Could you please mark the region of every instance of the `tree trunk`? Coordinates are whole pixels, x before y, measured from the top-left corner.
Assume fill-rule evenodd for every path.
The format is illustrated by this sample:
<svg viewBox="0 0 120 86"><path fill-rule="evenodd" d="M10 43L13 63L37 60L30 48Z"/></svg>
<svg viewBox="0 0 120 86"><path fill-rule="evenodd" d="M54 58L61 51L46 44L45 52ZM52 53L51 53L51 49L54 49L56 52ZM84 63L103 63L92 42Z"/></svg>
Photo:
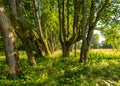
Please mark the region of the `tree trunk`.
<svg viewBox="0 0 120 86"><path fill-rule="evenodd" d="M87 51L88 47L86 33L87 35L87 21L86 23L87 17L87 7L86 0L82 0L82 22L81 20L82 26L81 24L82 28L82 45L81 50L80 54L81 52L80 57L80 62L82 62L86 63L87 61L87 53L88 55Z"/></svg>
<svg viewBox="0 0 120 86"><path fill-rule="evenodd" d="M43 56L43 54L40 44L38 40L35 36L33 32L33 31L29 33L29 37L27 38L29 38L31 43L33 46L35 50L35 53L41 57Z"/></svg>
<svg viewBox="0 0 120 86"><path fill-rule="evenodd" d="M36 64L35 58L32 50L31 45L29 40L24 40L23 43L28 57L28 61L30 65L31 66L35 66Z"/></svg>
<svg viewBox="0 0 120 86"><path fill-rule="evenodd" d="M16 77L14 76L19 76L20 77L22 73L22 70L20 65L19 60L18 52L16 48L16 43L15 36L13 31L9 26L8 18L7 17L5 13L3 13L0 9L0 27L2 30L3 41L4 41L5 52L7 64L9 68L9 72L8 77L10 79Z"/></svg>
<svg viewBox="0 0 120 86"><path fill-rule="evenodd" d="M12 29L11 29L13 33L14 41L13 43L14 47L14 51L15 63L16 64L15 67L16 71L16 75L20 77L22 73L22 69L20 65L19 56L16 43L16 36L14 35L16 35L14 30L14 33Z"/></svg>
<svg viewBox="0 0 120 86"><path fill-rule="evenodd" d="M77 52L77 44L75 42L74 47L74 55L76 58Z"/></svg>
<svg viewBox="0 0 120 86"><path fill-rule="evenodd" d="M41 25L41 22L39 13L39 9L37 5L37 3L38 5L37 0L33 0L34 10L35 17L38 30L38 31L40 38L41 41L45 51L46 55L50 55L51 54L48 44L47 40L44 35L43 32Z"/></svg>
<svg viewBox="0 0 120 86"><path fill-rule="evenodd" d="M62 51L63 57L69 57L70 53L70 46L66 45L68 44L63 44L62 47Z"/></svg>
<svg viewBox="0 0 120 86"><path fill-rule="evenodd" d="M58 6L59 20L59 27L60 31L59 36L60 42L62 46L63 52L63 57L69 56L70 48L73 44L82 39L81 38L80 32L78 27L79 21L79 17L81 16L77 15L80 13L80 5L79 5L81 1L79 0L75 0L73 1L74 7L74 18L73 23L72 34L69 30L70 26L69 28L70 23L69 18L70 18L69 16L71 15L69 11L70 2L72 1L69 0L58 0ZM67 8L67 13L66 11ZM73 35L68 35L71 34ZM66 5L67 3L67 7ZM70 45L67 45L68 44Z"/></svg>
<svg viewBox="0 0 120 86"><path fill-rule="evenodd" d="M41 58L43 55L43 54L42 50L39 45L37 41L38 40L34 40L33 44L35 49L36 54L38 54Z"/></svg>
<svg viewBox="0 0 120 86"><path fill-rule="evenodd" d="M88 59L87 55L88 57L88 51L89 47L88 49L89 46L87 44L87 40L84 40L82 43L82 45L80 53L80 62L83 63L81 62L86 63L87 63Z"/></svg>
<svg viewBox="0 0 120 86"><path fill-rule="evenodd" d="M88 61L88 56L90 44L93 34L94 29L90 29L88 32L87 37L86 37L84 41L83 39L81 50L80 58L80 62L87 63Z"/></svg>
<svg viewBox="0 0 120 86"><path fill-rule="evenodd" d="M24 17L23 17L20 15L17 14L19 13L17 12L22 13L22 10L20 6L21 3L16 1L17 0L9 0L9 10L11 11L11 15L13 16L10 16L11 18L12 23L18 36L21 40L26 50L26 52L28 56L28 60L30 65L32 66L36 65L36 64L33 52L32 51L32 50L29 37L28 38L29 35L27 31L28 31L29 26L28 26L26 21L22 21L25 20ZM18 4L18 6L15 5Z"/></svg>
<svg viewBox="0 0 120 86"><path fill-rule="evenodd" d="M35 66L36 64L35 58L33 52L31 45L31 43L30 38L25 35L23 35L25 34L21 32L21 30L14 29L16 30L16 33L22 42L28 57L28 61L30 66Z"/></svg>
<svg viewBox="0 0 120 86"><path fill-rule="evenodd" d="M43 39L43 45L46 55L51 55L51 52L49 48L48 43L46 39Z"/></svg>

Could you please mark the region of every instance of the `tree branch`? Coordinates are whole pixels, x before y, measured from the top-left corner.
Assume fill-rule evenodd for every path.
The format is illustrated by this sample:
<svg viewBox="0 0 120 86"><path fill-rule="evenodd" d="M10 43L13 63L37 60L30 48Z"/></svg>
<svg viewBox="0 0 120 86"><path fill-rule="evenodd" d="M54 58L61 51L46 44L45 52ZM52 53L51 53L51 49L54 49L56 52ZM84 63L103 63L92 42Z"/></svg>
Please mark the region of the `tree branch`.
<svg viewBox="0 0 120 86"><path fill-rule="evenodd" d="M105 0L105 2L100 10L98 11L97 16L93 24L93 27L95 27L95 26L99 20L102 15L103 11L107 5L108 4L109 0Z"/></svg>
<svg viewBox="0 0 120 86"><path fill-rule="evenodd" d="M66 36L65 23L65 2L66 1L62 0L62 30L64 42L66 41Z"/></svg>
<svg viewBox="0 0 120 86"><path fill-rule="evenodd" d="M95 1L97 0L92 0L91 3L90 13L89 20L89 26L90 28L92 24L94 19L94 15L95 11L94 13L95 9Z"/></svg>
<svg viewBox="0 0 120 86"><path fill-rule="evenodd" d="M62 37L62 26L61 22L62 20L61 15L61 11L60 0L58 0L58 7L59 19L59 32L60 30L59 34L59 38L61 43L63 44Z"/></svg>
<svg viewBox="0 0 120 86"><path fill-rule="evenodd" d="M84 35L86 34L86 29L87 31L86 24L87 19L86 21L87 15L87 9L86 4L86 0L82 0L82 18L81 22L82 30L82 35ZM85 36L83 36L83 37L84 37Z"/></svg>

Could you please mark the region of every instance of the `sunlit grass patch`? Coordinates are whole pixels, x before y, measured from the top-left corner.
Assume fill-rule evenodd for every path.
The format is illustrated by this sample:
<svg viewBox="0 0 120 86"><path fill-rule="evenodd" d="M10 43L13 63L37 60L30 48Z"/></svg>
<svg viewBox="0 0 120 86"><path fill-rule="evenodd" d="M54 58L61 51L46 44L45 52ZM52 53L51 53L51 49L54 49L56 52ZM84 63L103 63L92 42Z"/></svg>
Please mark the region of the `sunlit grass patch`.
<svg viewBox="0 0 120 86"><path fill-rule="evenodd" d="M55 58L61 56L62 56L62 51L61 50L57 50L59 51L55 51L51 56L50 54L50 57Z"/></svg>
<svg viewBox="0 0 120 86"><path fill-rule="evenodd" d="M19 51L19 57L22 58L27 58L27 55L25 51Z"/></svg>
<svg viewBox="0 0 120 86"><path fill-rule="evenodd" d="M119 86L120 80L120 52L106 52L94 51L90 51L89 58L89 62L86 64L82 64L78 63L79 61L79 51L77 51L77 55L78 56L74 57L74 52L71 52L70 57L66 58L63 58L61 52L62 51L60 51L50 56L45 56L41 58L39 57L36 58L37 64L35 67L29 66L27 57L25 52L20 52L20 62L23 70L23 74L21 78L17 78L13 80L7 80L6 78L8 70L7 67L6 63L5 58L0 58L0 85L3 86L110 86Z"/></svg>

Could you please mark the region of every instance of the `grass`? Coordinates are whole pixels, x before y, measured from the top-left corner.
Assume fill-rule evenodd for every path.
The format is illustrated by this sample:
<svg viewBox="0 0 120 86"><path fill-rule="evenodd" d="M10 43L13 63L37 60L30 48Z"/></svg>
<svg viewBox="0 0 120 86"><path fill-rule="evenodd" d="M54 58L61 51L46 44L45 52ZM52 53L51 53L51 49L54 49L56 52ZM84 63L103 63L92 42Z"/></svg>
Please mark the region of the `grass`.
<svg viewBox="0 0 120 86"><path fill-rule="evenodd" d="M48 57L47 56L43 58L37 57L36 56L37 66L33 67L29 66L28 63L25 53L23 52L20 53L20 60L23 71L22 79L16 78L13 80L7 80L6 78L8 70L5 60L4 56L2 54L0 57L0 86L120 86L120 52L118 51L98 51L91 50L90 54L89 55L89 62L86 64L80 64L78 63L79 59L79 52L75 58L73 53L70 54L72 55L68 58L63 58L62 59L60 51Z"/></svg>

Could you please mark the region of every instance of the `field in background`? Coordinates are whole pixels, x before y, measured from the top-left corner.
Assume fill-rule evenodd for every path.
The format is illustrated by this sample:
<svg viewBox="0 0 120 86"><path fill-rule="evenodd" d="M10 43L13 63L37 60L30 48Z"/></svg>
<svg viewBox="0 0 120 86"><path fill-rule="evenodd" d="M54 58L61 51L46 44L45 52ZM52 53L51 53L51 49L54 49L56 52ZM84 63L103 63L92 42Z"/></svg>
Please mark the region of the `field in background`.
<svg viewBox="0 0 120 86"><path fill-rule="evenodd" d="M71 53L69 58L63 58L61 55L61 51L58 51L56 52L52 55L48 57L48 56L41 58L36 56L37 66L33 67L29 66L28 63L25 52L20 52L20 60L23 71L23 75L22 75L21 79L17 78L13 80L7 80L6 78L8 70L7 67L3 54L0 54L0 85L3 86L119 86L120 84L120 51L118 51L107 49L93 49L95 50L91 50L89 56L89 62L86 64L82 64L78 63L79 59L79 52L78 50L77 55L75 58L73 52Z"/></svg>
<svg viewBox="0 0 120 86"><path fill-rule="evenodd" d="M116 51L113 49L91 49L91 51L108 51L106 52Z"/></svg>

